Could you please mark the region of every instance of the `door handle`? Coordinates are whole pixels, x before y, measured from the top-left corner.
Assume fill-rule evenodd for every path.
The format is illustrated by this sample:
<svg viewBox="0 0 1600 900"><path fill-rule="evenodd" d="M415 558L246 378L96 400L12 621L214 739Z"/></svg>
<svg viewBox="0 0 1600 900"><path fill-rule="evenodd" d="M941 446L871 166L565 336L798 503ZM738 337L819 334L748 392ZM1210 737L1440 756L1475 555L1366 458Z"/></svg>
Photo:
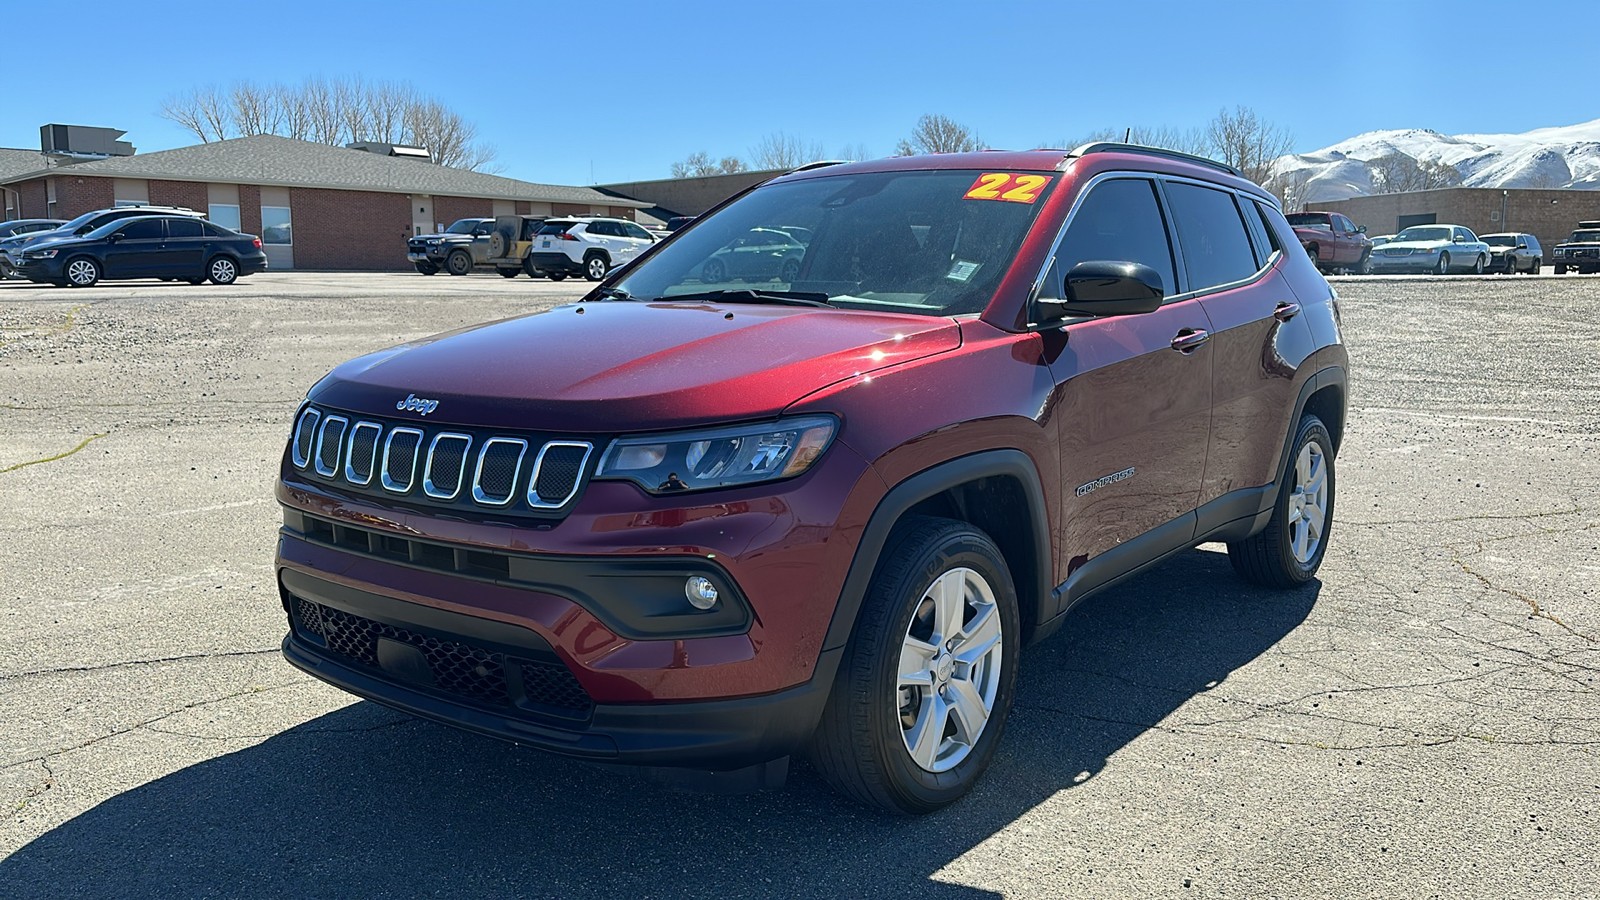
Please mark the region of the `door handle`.
<svg viewBox="0 0 1600 900"><path fill-rule="evenodd" d="M1286 322L1296 316L1300 310L1300 306L1296 303L1280 302L1277 305L1273 314L1274 318L1281 322Z"/></svg>
<svg viewBox="0 0 1600 900"><path fill-rule="evenodd" d="M1210 335L1207 331L1199 329L1193 329L1185 328L1176 335L1170 344L1173 349L1186 354L1196 349L1202 344L1209 340Z"/></svg>

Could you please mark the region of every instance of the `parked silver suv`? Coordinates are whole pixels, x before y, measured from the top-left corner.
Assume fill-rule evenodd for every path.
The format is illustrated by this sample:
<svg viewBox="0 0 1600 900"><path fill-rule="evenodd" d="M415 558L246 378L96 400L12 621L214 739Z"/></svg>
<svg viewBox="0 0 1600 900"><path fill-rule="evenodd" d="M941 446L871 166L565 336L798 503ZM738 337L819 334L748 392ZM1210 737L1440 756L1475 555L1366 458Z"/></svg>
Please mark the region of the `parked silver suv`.
<svg viewBox="0 0 1600 900"><path fill-rule="evenodd" d="M570 274L581 274L591 281L600 281L613 268L627 263L653 245L658 240L641 226L628 220L605 217L564 217L547 220L536 234L528 258L527 268L554 280L560 280Z"/></svg>

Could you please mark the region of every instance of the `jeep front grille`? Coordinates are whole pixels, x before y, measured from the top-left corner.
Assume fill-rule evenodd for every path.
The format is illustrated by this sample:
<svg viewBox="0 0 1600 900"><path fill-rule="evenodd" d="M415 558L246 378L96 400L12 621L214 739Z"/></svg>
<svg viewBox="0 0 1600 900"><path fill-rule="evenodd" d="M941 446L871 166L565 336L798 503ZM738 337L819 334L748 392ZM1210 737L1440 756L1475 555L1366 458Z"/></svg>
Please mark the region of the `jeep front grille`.
<svg viewBox="0 0 1600 900"><path fill-rule="evenodd" d="M451 427L430 428L425 422L400 423L307 406L297 418L290 445L290 463L307 479L359 494L429 506L502 510L509 514L549 517L567 509L580 493L593 462L595 445L589 441L478 433Z"/></svg>

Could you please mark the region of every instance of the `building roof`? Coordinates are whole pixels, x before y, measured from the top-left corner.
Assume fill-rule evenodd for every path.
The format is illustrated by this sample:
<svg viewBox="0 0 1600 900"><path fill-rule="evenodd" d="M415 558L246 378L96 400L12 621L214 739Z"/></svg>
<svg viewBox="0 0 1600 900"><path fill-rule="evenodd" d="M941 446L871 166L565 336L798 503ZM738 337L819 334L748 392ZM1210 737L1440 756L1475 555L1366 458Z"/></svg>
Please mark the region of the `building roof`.
<svg viewBox="0 0 1600 900"><path fill-rule="evenodd" d="M0 183L8 182L18 175L34 172L47 166L49 161L41 151L6 148L0 148Z"/></svg>
<svg viewBox="0 0 1600 900"><path fill-rule="evenodd" d="M410 159L382 156L362 151L269 135L257 135L150 153L77 162L59 162L47 170L43 153L31 151L36 163L27 171L11 172L0 155L0 184L66 171L91 176L317 188L632 207L650 204L607 196L588 188L538 184ZM27 151L0 151L2 155Z"/></svg>

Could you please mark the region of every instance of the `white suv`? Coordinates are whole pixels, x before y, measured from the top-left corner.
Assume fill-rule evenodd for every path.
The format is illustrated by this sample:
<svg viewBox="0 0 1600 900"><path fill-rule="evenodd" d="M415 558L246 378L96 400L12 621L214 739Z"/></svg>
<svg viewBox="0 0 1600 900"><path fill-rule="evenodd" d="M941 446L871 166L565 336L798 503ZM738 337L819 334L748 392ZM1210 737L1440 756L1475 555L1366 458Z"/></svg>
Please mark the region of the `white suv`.
<svg viewBox="0 0 1600 900"><path fill-rule="evenodd" d="M546 220L535 235L526 265L535 272L555 280L561 280L569 274L581 274L591 281L601 281L610 269L627 263L655 243L657 239L637 223L621 219L602 217L565 217Z"/></svg>

